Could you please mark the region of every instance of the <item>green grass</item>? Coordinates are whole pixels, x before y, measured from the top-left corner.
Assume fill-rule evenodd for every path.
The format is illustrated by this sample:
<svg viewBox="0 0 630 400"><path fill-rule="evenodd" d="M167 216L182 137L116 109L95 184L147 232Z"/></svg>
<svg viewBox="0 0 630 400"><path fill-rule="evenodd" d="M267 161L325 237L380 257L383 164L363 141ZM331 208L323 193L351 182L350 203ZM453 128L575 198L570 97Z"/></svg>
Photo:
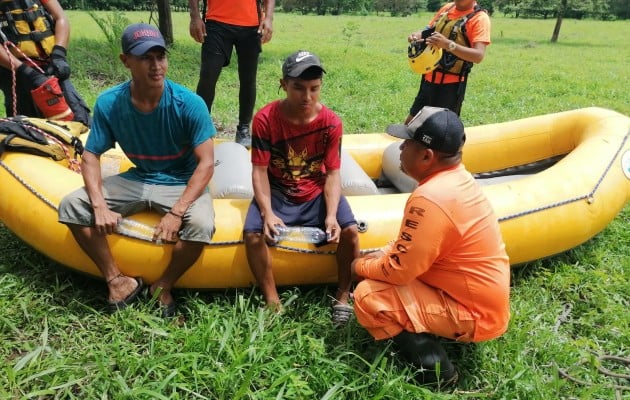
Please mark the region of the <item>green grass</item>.
<svg viewBox="0 0 630 400"><path fill-rule="evenodd" d="M506 121L536 115L590 106L606 107L630 116L630 59L624 45L624 38L630 36L630 25L623 21L610 22L565 20L559 42L554 44L549 43L554 21L520 20L509 18L493 18L492 43L483 62L473 68L461 117L468 126ZM346 133L382 132L388 124L404 120L419 85L419 78L406 66L407 34L418 28L429 18L429 14L405 18L373 17L325 17L276 14L273 40L264 46L259 66L257 108L281 96L278 90L281 64L285 56L298 49L308 49L320 55L328 72L325 77L322 100L343 118ZM69 54L75 73L73 82L80 88L88 103L93 104L100 90L126 77L125 71L104 46L105 36L86 13L70 12L73 29ZM174 13L175 44L170 55L170 77L194 90L198 81L200 46L188 36L188 14ZM236 73L236 57L229 68L224 69L218 84L213 116L220 125L233 133L238 113L238 81ZM125 13L126 17L135 22L148 21L149 13ZM111 70L116 66L121 76L104 80L103 70Z"/></svg>
<svg viewBox="0 0 630 400"><path fill-rule="evenodd" d="M180 290L176 293L185 317L171 322L162 321L147 301L115 315L106 313L104 283L65 269L32 250L0 224L0 361L0 398L75 399L608 399L616 397L612 384L627 384L598 374L595 354L630 355L630 284L630 207L626 207L602 233L583 245L556 257L531 263L514 270L511 300L512 317L508 332L499 339L475 345L450 345L446 348L460 371L460 383L452 390L436 393L414 385L410 371L399 363L388 343L375 342L355 321L341 331L331 330L329 316L330 287L287 288L281 292L287 311L282 317L263 312L259 292L248 289L217 291ZM602 106L630 115L628 52L624 51L630 28L629 23L564 20L559 44L548 43L554 22L493 18L493 42L484 61L473 70L462 117L467 125L491 123L588 106ZM277 89L282 58L302 47L319 53L328 69L322 100L342 116L347 133L382 131L387 124L403 120L419 82L405 65L406 34L426 22L428 14L406 18L296 16L277 14L273 41L264 47L259 70L259 106L282 95ZM69 12L73 29L70 56L76 86L91 105L101 90L127 76L113 58L105 38L86 13ZM187 14L175 13L176 43L170 54L170 77L191 88L196 86L200 48L187 35ZM220 79L214 118L229 131L233 131L237 116L235 60ZM582 385L558 377L558 368L592 384ZM148 13L126 13L131 21L148 21ZM605 367L623 372L607 363Z"/></svg>

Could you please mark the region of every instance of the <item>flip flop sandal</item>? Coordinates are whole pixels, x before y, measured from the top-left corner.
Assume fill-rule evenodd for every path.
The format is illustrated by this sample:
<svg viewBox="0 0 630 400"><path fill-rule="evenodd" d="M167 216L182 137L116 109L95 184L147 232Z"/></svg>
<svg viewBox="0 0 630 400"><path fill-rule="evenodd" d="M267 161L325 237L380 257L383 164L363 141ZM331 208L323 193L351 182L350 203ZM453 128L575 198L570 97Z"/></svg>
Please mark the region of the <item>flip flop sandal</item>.
<svg viewBox="0 0 630 400"><path fill-rule="evenodd" d="M144 283L141 277L134 277L137 283L137 287L126 297L122 300L115 302L108 302L111 312L115 312L121 310L125 308L135 301L142 290L144 286ZM124 275L120 274L111 280L124 276Z"/></svg>
<svg viewBox="0 0 630 400"><path fill-rule="evenodd" d="M341 327L346 325L349 321L353 314L353 307L348 304L337 303L332 305L332 321L334 327Z"/></svg>
<svg viewBox="0 0 630 400"><path fill-rule="evenodd" d="M165 319L169 319L175 317L177 308L176 302L174 301L168 304L163 304L159 303L158 298L163 289L162 287L159 287L151 294L149 289L149 294L151 297L151 302L158 302L159 304L159 308L161 317Z"/></svg>
<svg viewBox="0 0 630 400"><path fill-rule="evenodd" d="M177 306L175 302L174 301L169 304L160 305L161 317L165 319L168 319L173 318L176 316Z"/></svg>

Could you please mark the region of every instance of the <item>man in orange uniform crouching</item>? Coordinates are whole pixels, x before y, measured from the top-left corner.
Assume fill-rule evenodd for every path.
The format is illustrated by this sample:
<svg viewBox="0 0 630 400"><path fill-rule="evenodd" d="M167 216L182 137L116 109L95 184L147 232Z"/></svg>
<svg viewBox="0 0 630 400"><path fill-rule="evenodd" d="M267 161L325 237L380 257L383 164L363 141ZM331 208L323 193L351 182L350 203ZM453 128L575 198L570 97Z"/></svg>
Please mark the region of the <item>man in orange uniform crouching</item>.
<svg viewBox="0 0 630 400"><path fill-rule="evenodd" d="M377 340L392 338L402 357L418 370L415 376L418 383L447 385L456 382L458 375L437 337L441 337L462 342L477 342L496 338L506 331L509 319L509 300L510 266L496 216L487 198L461 162L465 136L463 124L455 113L447 109L424 106L407 125L391 125L386 129L388 134L402 139L400 159L402 171L420 183L407 200L398 238L383 249L354 260L351 271L361 280L354 291L356 320Z"/></svg>

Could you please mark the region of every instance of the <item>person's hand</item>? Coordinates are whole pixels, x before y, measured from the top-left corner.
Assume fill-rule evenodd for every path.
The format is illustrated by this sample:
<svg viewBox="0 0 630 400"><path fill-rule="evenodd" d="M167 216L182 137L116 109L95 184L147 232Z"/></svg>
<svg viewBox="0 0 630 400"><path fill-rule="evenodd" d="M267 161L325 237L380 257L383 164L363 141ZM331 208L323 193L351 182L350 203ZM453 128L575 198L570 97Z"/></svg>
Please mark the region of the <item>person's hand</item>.
<svg viewBox="0 0 630 400"><path fill-rule="evenodd" d="M447 48L450 41L450 40L440 33L438 32L434 32L424 40L426 43L431 45L436 48L446 49Z"/></svg>
<svg viewBox="0 0 630 400"><path fill-rule="evenodd" d="M156 227L154 231L153 237L153 241L162 240L160 241L174 243L179 239L179 231L181 227L183 222L181 217L169 212L164 214Z"/></svg>
<svg viewBox="0 0 630 400"><path fill-rule="evenodd" d="M30 67L24 63L23 63L18 67L16 72L22 76L27 78L31 83L33 89L37 88L43 85L48 79L48 77L42 73Z"/></svg>
<svg viewBox="0 0 630 400"><path fill-rule="evenodd" d="M435 31L435 28L431 27L425 27L425 29L418 31L414 32L408 36L408 42L425 42L428 37Z"/></svg>
<svg viewBox="0 0 630 400"><path fill-rule="evenodd" d="M95 221L94 226L97 232L102 235L115 233L117 226L123 215L113 211L106 207L94 207L94 215Z"/></svg>
<svg viewBox="0 0 630 400"><path fill-rule="evenodd" d="M52 52L50 56L50 63L47 69L46 73L49 75L54 75L61 80L68 79L71 73L71 70L66 58L67 52L65 48L59 45L55 45Z"/></svg>
<svg viewBox="0 0 630 400"><path fill-rule="evenodd" d="M263 20L259 27L258 32L261 42L262 45L271 41L273 32L272 23L266 20Z"/></svg>
<svg viewBox="0 0 630 400"><path fill-rule="evenodd" d="M276 229L276 226L285 226L284 222L278 217L274 214L265 217L263 221L263 234L267 243L272 244L278 243L276 238L279 233Z"/></svg>
<svg viewBox="0 0 630 400"><path fill-rule="evenodd" d="M190 35L195 41L199 43L203 43L205 39L206 34L206 30L204 21L198 16L192 16L189 26L189 31Z"/></svg>
<svg viewBox="0 0 630 400"><path fill-rule="evenodd" d="M411 33L408 37L407 39L409 43L415 42L417 41L421 41L422 35L422 31L416 31L418 32Z"/></svg>
<svg viewBox="0 0 630 400"><path fill-rule="evenodd" d="M372 252L370 252L365 254L364 257L365 258L367 259L378 258L382 257L385 253L381 250L380 249Z"/></svg>
<svg viewBox="0 0 630 400"><path fill-rule="evenodd" d="M325 221L326 232L327 236L327 243L338 243L340 239L341 229L335 216L327 217Z"/></svg>

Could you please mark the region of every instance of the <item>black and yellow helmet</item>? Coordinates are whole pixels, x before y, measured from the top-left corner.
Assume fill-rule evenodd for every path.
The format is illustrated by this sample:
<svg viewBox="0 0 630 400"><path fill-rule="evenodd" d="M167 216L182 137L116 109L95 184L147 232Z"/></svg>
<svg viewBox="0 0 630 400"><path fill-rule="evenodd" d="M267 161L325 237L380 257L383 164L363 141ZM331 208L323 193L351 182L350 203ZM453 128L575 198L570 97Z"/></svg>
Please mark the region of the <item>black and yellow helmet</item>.
<svg viewBox="0 0 630 400"><path fill-rule="evenodd" d="M408 62L413 72L420 74L424 74L432 71L437 67L442 56L442 49L418 41L414 41L409 44L408 51Z"/></svg>

